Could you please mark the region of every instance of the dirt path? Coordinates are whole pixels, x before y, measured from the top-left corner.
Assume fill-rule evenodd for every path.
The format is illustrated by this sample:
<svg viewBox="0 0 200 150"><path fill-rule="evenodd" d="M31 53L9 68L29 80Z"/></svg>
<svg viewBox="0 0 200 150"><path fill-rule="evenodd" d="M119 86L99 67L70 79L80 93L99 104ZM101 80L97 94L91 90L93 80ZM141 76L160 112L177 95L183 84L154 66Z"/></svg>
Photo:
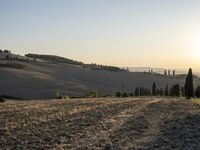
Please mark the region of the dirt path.
<svg viewBox="0 0 200 150"><path fill-rule="evenodd" d="M14 102L2 104L0 106L0 149L111 149L115 150L126 149L138 149L142 150L149 149L199 149L200 145L200 105L193 103L193 102L181 99L174 99L143 98L139 99L87 99L71 100L49 101L25 102Z"/></svg>

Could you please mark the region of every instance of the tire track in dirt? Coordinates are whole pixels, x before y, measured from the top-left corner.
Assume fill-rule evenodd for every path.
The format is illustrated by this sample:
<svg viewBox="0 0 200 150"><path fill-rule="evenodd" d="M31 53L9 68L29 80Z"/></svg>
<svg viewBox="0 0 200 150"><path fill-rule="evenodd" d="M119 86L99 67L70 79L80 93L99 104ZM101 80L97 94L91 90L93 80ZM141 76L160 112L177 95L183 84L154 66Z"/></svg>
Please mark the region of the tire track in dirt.
<svg viewBox="0 0 200 150"><path fill-rule="evenodd" d="M110 138L110 136L113 132L118 130L128 119L134 116L136 116L145 108L149 105L153 103L155 103L159 100L149 100L139 99L137 100L132 100L133 105L134 104L131 108L129 107L128 107L119 113L115 115L109 116L100 122L103 124L106 126L106 125L110 125L110 127L106 128L99 129L93 134L89 136L88 135L86 139L83 139L76 141L77 145L79 145L80 146L76 149L91 149L88 147L91 147L97 149L101 149L102 147L106 147L109 149L111 148L112 142Z"/></svg>
<svg viewBox="0 0 200 150"><path fill-rule="evenodd" d="M108 100L110 101L103 102L103 104L98 103L95 107L90 109L82 110L73 114L68 114L64 115L59 118L55 117L55 118L46 122L38 123L35 125L31 123L29 125L28 120L20 121L21 126L17 127L16 126L12 129L8 127L9 133L9 134L4 135L4 139L2 140L9 139L10 137L10 140L7 140L7 146L10 145L22 145L21 141L22 142L27 145L30 146L34 142L38 143L38 148L44 144L48 144L46 148L51 148L49 147L55 146L63 141L62 139L63 137L68 144L73 145L73 141L80 138L85 135L85 130L92 126L95 127L94 129L95 131L96 126L100 125L97 123L99 122L108 115L114 115L120 111L121 109L125 109L119 104L124 103L130 104L131 100ZM32 114L27 114L26 113L27 117L33 117ZM8 137L11 135L10 134L14 134L18 136ZM9 141L13 141L13 144L9 144L11 143ZM22 119L25 116L21 116ZM58 143L56 144L51 145L53 144L52 143ZM43 114L46 115L50 115L48 114ZM30 118L25 118L25 119L29 119ZM56 135L56 138L55 136L51 135Z"/></svg>
<svg viewBox="0 0 200 150"><path fill-rule="evenodd" d="M150 101L145 105L136 113L130 117L117 129L112 132L110 137L111 141L111 145L109 146L108 144L109 149L141 149L140 145L144 145L157 136L160 132L160 131L159 127L163 116L161 113L162 107L162 103L166 100L160 99L162 100L156 99L158 100L152 100Z"/></svg>
<svg viewBox="0 0 200 150"><path fill-rule="evenodd" d="M10 105L7 103L0 105L5 111L7 106L9 108L8 113L2 113L0 117L0 149L85 149L105 149L116 150L127 149L132 150L137 149L144 150L151 149L149 150L172 149L198 149L200 146L200 126L200 105L195 104L190 101L175 99L144 98L132 99L126 98L128 99L90 99L78 100L74 104L72 100L60 102L53 101L45 102L41 102L41 107L36 103L28 103L26 102L19 105L19 107L24 106L21 110L14 103ZM15 107L19 111L14 115L10 115L12 107L15 111ZM48 119L45 122L39 120L43 115ZM16 129L15 123L19 123ZM39 110L45 107L44 111ZM34 107L31 109L31 104Z"/></svg>
<svg viewBox="0 0 200 150"><path fill-rule="evenodd" d="M70 143L66 144L62 143L57 146L60 148L69 149L73 148L80 147L79 145L86 139L87 139L96 135L99 131L104 130L108 130L112 125L112 123L110 122L105 123L104 121L108 119L105 118L109 118L112 116L116 116L128 107L129 108L133 106L132 100L122 100L124 101L117 102L107 105L98 107L95 109L90 110L82 113L86 114L84 116L83 114L81 115L85 118L79 119L79 126L75 131L75 132L79 131L79 134L74 143ZM75 116L75 119L72 119L72 122L77 122ZM76 125L76 123L71 123L74 125ZM84 128L80 127L83 125ZM87 143L86 141L82 143ZM80 114L77 115L80 116Z"/></svg>

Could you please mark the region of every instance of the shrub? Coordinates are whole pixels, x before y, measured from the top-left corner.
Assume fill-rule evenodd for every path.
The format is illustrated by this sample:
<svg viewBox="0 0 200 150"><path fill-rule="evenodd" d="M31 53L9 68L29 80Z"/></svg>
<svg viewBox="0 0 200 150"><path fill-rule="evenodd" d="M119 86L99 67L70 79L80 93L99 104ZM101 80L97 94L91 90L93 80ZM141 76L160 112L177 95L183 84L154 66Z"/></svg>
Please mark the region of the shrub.
<svg viewBox="0 0 200 150"><path fill-rule="evenodd" d="M131 97L135 96L134 95L132 91L129 95Z"/></svg>
<svg viewBox="0 0 200 150"><path fill-rule="evenodd" d="M179 97L180 95L180 88L179 84L175 84L175 86L174 84L170 90L170 96L175 96Z"/></svg>
<svg viewBox="0 0 200 150"><path fill-rule="evenodd" d="M6 102L5 101L1 96L0 98L0 103Z"/></svg>
<svg viewBox="0 0 200 150"><path fill-rule="evenodd" d="M116 97L121 97L121 92L116 92Z"/></svg>
<svg viewBox="0 0 200 150"><path fill-rule="evenodd" d="M65 96L64 95L57 91L56 94L56 99L65 99Z"/></svg>
<svg viewBox="0 0 200 150"><path fill-rule="evenodd" d="M163 88L159 88L161 89L157 89L157 95L162 96L164 95L164 91Z"/></svg>
<svg viewBox="0 0 200 150"><path fill-rule="evenodd" d="M95 91L91 91L88 95L88 97L92 98L96 98L101 97L101 94L99 92Z"/></svg>
<svg viewBox="0 0 200 150"><path fill-rule="evenodd" d="M195 96L198 98L200 98L200 86L197 86L196 90L195 91Z"/></svg>
<svg viewBox="0 0 200 150"><path fill-rule="evenodd" d="M128 94L125 92L123 92L122 97L128 97Z"/></svg>

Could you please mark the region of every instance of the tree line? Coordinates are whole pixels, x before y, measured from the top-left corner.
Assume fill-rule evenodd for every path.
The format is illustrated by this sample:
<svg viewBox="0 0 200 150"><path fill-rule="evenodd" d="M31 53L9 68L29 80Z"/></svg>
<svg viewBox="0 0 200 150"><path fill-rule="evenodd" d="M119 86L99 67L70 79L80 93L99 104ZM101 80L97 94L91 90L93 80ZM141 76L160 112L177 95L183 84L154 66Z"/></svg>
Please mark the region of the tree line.
<svg viewBox="0 0 200 150"><path fill-rule="evenodd" d="M194 92L193 79L192 69L190 68L186 77L185 82L185 84L182 88L179 84L175 84L170 87L167 84L165 88L157 88L156 84L157 83L153 82L152 87L151 89L143 87L136 87L134 91L134 92L129 93L123 92L118 92L116 93L116 97L121 97L136 96L169 96L178 97L183 96L189 99L192 97L196 97L200 98L200 85L196 87L195 91Z"/></svg>
<svg viewBox="0 0 200 150"><path fill-rule="evenodd" d="M48 62L55 63L64 63L72 65L76 65L81 66L85 68L89 68L93 70L103 70L115 72L126 72L130 71L127 69L123 69L118 67L112 66L102 65L94 63L90 64L86 64L82 62L70 59L67 58L54 55L50 55L38 54L27 54L24 56L29 57L34 59L38 58L36 59L41 59Z"/></svg>

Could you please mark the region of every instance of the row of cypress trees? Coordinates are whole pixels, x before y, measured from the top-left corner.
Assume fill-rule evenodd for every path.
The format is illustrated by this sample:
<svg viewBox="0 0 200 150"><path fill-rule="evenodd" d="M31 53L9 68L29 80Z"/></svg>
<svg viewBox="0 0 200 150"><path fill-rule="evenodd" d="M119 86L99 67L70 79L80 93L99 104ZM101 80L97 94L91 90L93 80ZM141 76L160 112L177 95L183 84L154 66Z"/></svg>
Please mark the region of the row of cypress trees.
<svg viewBox="0 0 200 150"><path fill-rule="evenodd" d="M151 90L147 88L141 87L137 87L135 90L134 95L133 93L129 94L131 96L135 95L136 96L151 96L149 95L156 96L180 96L180 93L188 99L189 99L195 95L196 97L200 97L200 86L197 86L197 87L194 93L193 80L193 78L192 69L190 68L186 77L185 83L184 87L181 88L179 84L176 84L174 85L169 89L167 85L163 90L163 88L159 89L157 89L155 81L153 84ZM128 94L124 92L123 93L117 92L116 95L118 97L126 97L129 95Z"/></svg>

